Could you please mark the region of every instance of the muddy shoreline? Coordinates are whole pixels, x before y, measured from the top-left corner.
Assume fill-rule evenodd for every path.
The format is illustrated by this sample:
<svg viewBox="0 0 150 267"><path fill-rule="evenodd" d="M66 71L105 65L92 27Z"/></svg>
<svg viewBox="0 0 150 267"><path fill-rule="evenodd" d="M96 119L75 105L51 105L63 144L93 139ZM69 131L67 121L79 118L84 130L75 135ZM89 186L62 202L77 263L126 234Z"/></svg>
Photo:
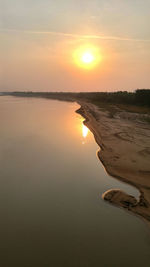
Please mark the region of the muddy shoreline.
<svg viewBox="0 0 150 267"><path fill-rule="evenodd" d="M141 120L141 114L135 114L124 111L118 111L112 118L107 110L104 110L90 103L78 101L78 103L81 107L76 111L85 118L84 124L90 129L94 136L96 142L99 146L98 156L105 168L108 174L116 178L137 188L140 192L140 196L138 200L133 196L127 194L121 190L111 189L104 193L102 197L107 201L112 204L125 209L134 214L141 217L150 224L150 124Z"/></svg>

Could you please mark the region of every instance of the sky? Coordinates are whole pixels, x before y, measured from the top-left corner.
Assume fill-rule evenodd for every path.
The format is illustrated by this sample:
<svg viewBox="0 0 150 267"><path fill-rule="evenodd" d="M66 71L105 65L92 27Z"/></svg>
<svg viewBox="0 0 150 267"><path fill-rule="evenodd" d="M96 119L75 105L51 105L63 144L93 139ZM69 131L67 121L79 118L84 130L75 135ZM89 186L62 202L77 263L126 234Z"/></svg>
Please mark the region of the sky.
<svg viewBox="0 0 150 267"><path fill-rule="evenodd" d="M0 0L0 91L27 91L100 91L133 90L139 88L150 88L150 0L63 0ZM87 69L78 64L74 58L75 52L85 47L96 48L96 58L100 57L99 62L92 68Z"/></svg>

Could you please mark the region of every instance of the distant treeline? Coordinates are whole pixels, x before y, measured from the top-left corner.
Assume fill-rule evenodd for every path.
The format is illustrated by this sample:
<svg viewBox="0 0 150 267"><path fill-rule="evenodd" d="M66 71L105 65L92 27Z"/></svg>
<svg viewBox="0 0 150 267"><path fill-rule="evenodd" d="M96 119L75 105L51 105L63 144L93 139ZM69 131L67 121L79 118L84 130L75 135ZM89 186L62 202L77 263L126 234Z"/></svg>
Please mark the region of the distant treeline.
<svg viewBox="0 0 150 267"><path fill-rule="evenodd" d="M150 89L138 89L134 92L121 91L113 92L103 92L85 93L80 93L78 94L81 99L82 97L97 103L100 102L110 103L123 104L134 105L149 106L150 108Z"/></svg>
<svg viewBox="0 0 150 267"><path fill-rule="evenodd" d="M39 97L55 99L67 101L81 100L85 100L98 104L98 103L102 103L123 104L133 105L146 106L150 107L150 89L138 89L134 92L121 91L113 92L83 92L79 93L63 92L31 92L33 91L27 92L12 92L4 93L4 94L16 96L33 97Z"/></svg>

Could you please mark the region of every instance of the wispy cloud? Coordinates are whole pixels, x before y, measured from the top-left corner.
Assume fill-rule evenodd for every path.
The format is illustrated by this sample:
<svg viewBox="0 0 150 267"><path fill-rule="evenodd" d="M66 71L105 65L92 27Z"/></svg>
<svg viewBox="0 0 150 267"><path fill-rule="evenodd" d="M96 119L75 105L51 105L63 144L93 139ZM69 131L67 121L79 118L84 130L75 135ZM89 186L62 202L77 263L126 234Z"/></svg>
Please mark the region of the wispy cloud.
<svg viewBox="0 0 150 267"><path fill-rule="evenodd" d="M62 32L48 31L39 31L27 30L9 29L0 29L0 32L13 32L20 33L31 34L48 35L60 36L73 38L88 39L94 39L111 40L127 41L144 42L150 42L150 39L139 39L126 37L114 36L109 36L101 34L91 35L87 35L75 34Z"/></svg>

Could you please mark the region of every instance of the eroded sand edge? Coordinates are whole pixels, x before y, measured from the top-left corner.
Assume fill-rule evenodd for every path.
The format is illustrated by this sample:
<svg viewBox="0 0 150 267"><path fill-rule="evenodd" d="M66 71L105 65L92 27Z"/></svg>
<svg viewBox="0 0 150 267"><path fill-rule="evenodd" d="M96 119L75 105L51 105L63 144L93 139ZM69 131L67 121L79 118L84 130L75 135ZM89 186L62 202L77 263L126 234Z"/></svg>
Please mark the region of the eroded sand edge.
<svg viewBox="0 0 150 267"><path fill-rule="evenodd" d="M134 197L120 190L113 189L109 190L103 194L103 199L113 204L122 207L135 214L140 216L148 222L150 223L150 123L143 121L143 118L141 114L130 113L125 111L119 111L112 117L109 112L98 107L90 103L82 102L78 101L81 107L77 112L85 118L84 124L90 129L94 136L97 143L100 147L100 151L98 152L98 156L108 173L112 176L120 180L135 186L140 192L140 196L138 200Z"/></svg>

